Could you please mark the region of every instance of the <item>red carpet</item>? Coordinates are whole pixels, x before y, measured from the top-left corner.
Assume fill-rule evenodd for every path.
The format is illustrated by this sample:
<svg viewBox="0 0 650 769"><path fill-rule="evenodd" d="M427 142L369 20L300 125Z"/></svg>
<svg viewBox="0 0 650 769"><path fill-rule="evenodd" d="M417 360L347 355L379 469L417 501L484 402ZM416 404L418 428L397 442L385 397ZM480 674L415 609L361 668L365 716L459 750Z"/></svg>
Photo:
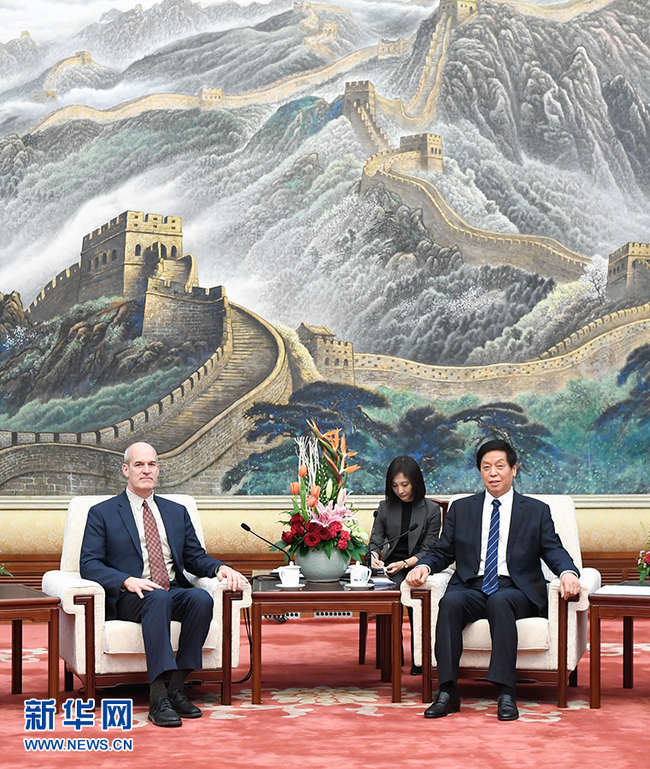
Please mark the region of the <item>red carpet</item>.
<svg viewBox="0 0 650 769"><path fill-rule="evenodd" d="M215 690L204 686L193 688L189 695L204 709L204 716L177 729L160 729L146 722L147 698L144 689L121 689L106 696L134 699L134 727L130 732L102 731L98 725L79 730L63 726L58 715L53 732L25 732L24 699L46 697L46 627L24 624L23 695L10 695L10 625L0 625L0 700L2 720L0 767L145 767L144 762L155 763L155 769L203 763L218 769L231 767L305 769L338 766L353 768L437 765L446 769L464 769L472 764L487 769L539 767L549 765L556 769L623 769L646 766L650 749L650 621L635 621L635 688L622 689L622 622L603 621L602 709L589 710L588 656L579 665L579 687L569 690L570 708L561 711L556 708L553 688L531 684L518 687L519 722L499 723L491 685L463 681L459 687L463 701L461 712L440 720L424 720L418 679L408 675L409 665L404 668L402 704L391 704L389 685L381 684L374 666L373 637L369 645L369 662L363 668L357 665L357 621L346 619L301 619L280 625L265 621L263 655L263 706L250 705L250 682L234 685L232 707L220 707ZM133 739L133 752L27 752L23 742L26 737ZM235 675L235 681L246 675L248 653Z"/></svg>

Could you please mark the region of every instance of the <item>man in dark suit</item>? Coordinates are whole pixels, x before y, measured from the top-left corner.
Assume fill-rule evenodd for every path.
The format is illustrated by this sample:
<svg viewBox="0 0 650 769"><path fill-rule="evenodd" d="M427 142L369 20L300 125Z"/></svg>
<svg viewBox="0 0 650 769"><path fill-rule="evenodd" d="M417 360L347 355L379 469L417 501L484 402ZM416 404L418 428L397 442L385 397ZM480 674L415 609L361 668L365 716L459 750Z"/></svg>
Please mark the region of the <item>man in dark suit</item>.
<svg viewBox="0 0 650 769"><path fill-rule="evenodd" d="M147 443L135 443L126 450L122 469L128 482L126 492L90 508L80 554L80 576L101 583L106 592L106 620L117 619L141 623L142 628L150 689L149 719L156 725L168 727L181 726L181 719L201 717L202 711L190 702L183 689L189 672L202 667L202 648L208 632L213 613L213 599L207 591L194 588L184 575L184 570L201 577L215 577L226 581L229 590L241 589L247 582L245 577L207 553L200 543L185 507L153 494L159 472L156 450ZM170 639L170 620L179 620L182 624L178 650L175 658ZM165 675L170 673L169 686L165 685Z"/></svg>
<svg viewBox="0 0 650 769"><path fill-rule="evenodd" d="M420 586L431 572L441 572L455 562L456 569L440 602L436 631L435 651L438 669L439 690L436 700L425 712L426 718L438 718L460 710L460 700L456 687L462 647L462 631L467 624L482 618L488 618L492 641L492 650L487 679L498 686L498 719L506 721L518 719L515 695L517 644L516 619L547 615L547 592L540 562L541 557L552 571L560 576L560 594L567 598L580 592L579 572L556 533L548 506L537 500L520 495L511 488L517 471L516 454L507 441L493 440L482 445L477 452L477 465L487 492L455 501L449 509L440 540L431 552L423 556L406 578L412 587Z"/></svg>

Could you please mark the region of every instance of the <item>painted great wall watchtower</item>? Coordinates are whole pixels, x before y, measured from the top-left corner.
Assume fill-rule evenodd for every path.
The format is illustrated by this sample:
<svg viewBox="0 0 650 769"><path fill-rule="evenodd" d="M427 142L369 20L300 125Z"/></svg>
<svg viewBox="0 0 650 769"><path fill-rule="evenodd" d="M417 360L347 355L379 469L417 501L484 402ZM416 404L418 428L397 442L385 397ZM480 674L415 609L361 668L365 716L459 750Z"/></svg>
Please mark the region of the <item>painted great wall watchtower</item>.
<svg viewBox="0 0 650 769"><path fill-rule="evenodd" d="M478 9L478 0L440 0L438 12L438 18L441 19L445 16L450 16L457 25L461 23L476 13Z"/></svg>
<svg viewBox="0 0 650 769"><path fill-rule="evenodd" d="M609 259L607 287L607 291L609 299L620 299L630 295L650 295L650 243L629 242L610 254Z"/></svg>
<svg viewBox="0 0 650 769"><path fill-rule="evenodd" d="M144 298L142 337L148 340L180 345L188 339L203 339L217 347L223 337L227 298L223 287L199 288L196 263L193 254L183 254L182 219L178 217L127 211L83 237L81 261L57 276L39 295L28 309L31 320L46 320L63 313L74 305L103 297Z"/></svg>
<svg viewBox="0 0 650 769"><path fill-rule="evenodd" d="M131 211L126 211L83 237L80 261L57 275L37 296L27 310L29 317L35 321L47 320L66 311L75 304L107 296L130 298L144 295L150 277L159 277L169 281L185 283L187 292L199 284L193 257L183 254L182 218Z"/></svg>
<svg viewBox="0 0 650 769"><path fill-rule="evenodd" d="M408 153L412 155L416 153L415 157L412 157L410 167L414 167L429 171L431 170L443 172L443 160L442 137L438 135L427 133L401 137L399 152L401 154ZM402 167L406 170L409 166L409 161L407 160L402 163Z"/></svg>
<svg viewBox="0 0 650 769"><path fill-rule="evenodd" d="M340 382L355 385L354 358L353 343L337 340L334 333L326 326L317 326L309 325L303 322L297 330L298 337L313 358L315 364L319 371L327 381Z"/></svg>
<svg viewBox="0 0 650 769"><path fill-rule="evenodd" d="M104 296L118 295L128 298L142 295L146 289L148 279L156 268L160 259L176 260L183 252L181 217L165 217L155 214L127 211L84 237L81 254L80 271L81 275L79 301L83 302Z"/></svg>
<svg viewBox="0 0 650 769"><path fill-rule="evenodd" d="M197 91L197 96L199 100L199 106L201 110L215 109L223 107L223 88L202 87Z"/></svg>
<svg viewBox="0 0 650 769"><path fill-rule="evenodd" d="M387 58L395 56L401 56L408 52L410 48L409 42L401 37L395 40L380 39L378 46L378 52L377 54L379 58Z"/></svg>

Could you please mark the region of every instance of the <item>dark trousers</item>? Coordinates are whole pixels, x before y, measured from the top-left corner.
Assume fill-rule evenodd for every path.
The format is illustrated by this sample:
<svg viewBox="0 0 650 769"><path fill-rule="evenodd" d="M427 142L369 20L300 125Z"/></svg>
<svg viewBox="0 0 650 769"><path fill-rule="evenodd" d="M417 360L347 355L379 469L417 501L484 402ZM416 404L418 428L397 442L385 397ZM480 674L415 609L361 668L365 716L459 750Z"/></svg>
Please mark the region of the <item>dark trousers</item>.
<svg viewBox="0 0 650 769"><path fill-rule="evenodd" d="M537 607L507 578L499 578L500 587L493 595L487 596L479 589L483 578L478 578L473 586L450 583L440 603L436 629L435 654L437 662L438 679L440 683L452 682L456 684L458 676L460 658L463 650L462 631L468 623L485 618L489 621L492 649L487 679L492 683L515 687L516 683L517 633L516 620L527 617L538 616Z"/></svg>
<svg viewBox="0 0 650 769"><path fill-rule="evenodd" d="M141 600L137 594L126 591L119 598L116 605L117 619L140 623L142 627L149 683L163 673L176 669L193 670L202 668L202 648L208 632L213 613L213 599L207 591L197 588L183 588L173 582L169 591L158 589L146 592ZM170 622L173 620L181 621L181 629L178 650L175 658L172 648L170 637Z"/></svg>

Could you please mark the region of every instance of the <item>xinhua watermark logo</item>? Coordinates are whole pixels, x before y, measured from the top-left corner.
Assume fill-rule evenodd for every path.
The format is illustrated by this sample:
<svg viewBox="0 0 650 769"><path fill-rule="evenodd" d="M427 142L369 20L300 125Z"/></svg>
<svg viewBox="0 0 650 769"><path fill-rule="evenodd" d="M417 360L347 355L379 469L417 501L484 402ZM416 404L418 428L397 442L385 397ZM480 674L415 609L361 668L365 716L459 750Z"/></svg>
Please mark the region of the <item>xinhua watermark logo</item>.
<svg viewBox="0 0 650 769"><path fill-rule="evenodd" d="M133 704L131 699L102 699L100 715L95 712L95 701L69 698L63 705L63 718L61 723L64 728L79 732L83 729L100 725L102 731L115 730L126 733L132 729L133 717ZM23 740L26 751L75 752L128 752L133 750L133 739L128 737L100 738L71 737L67 738L39 737L27 737ZM24 702L25 732L54 732L56 707L56 701L52 699L43 700L31 699Z"/></svg>

